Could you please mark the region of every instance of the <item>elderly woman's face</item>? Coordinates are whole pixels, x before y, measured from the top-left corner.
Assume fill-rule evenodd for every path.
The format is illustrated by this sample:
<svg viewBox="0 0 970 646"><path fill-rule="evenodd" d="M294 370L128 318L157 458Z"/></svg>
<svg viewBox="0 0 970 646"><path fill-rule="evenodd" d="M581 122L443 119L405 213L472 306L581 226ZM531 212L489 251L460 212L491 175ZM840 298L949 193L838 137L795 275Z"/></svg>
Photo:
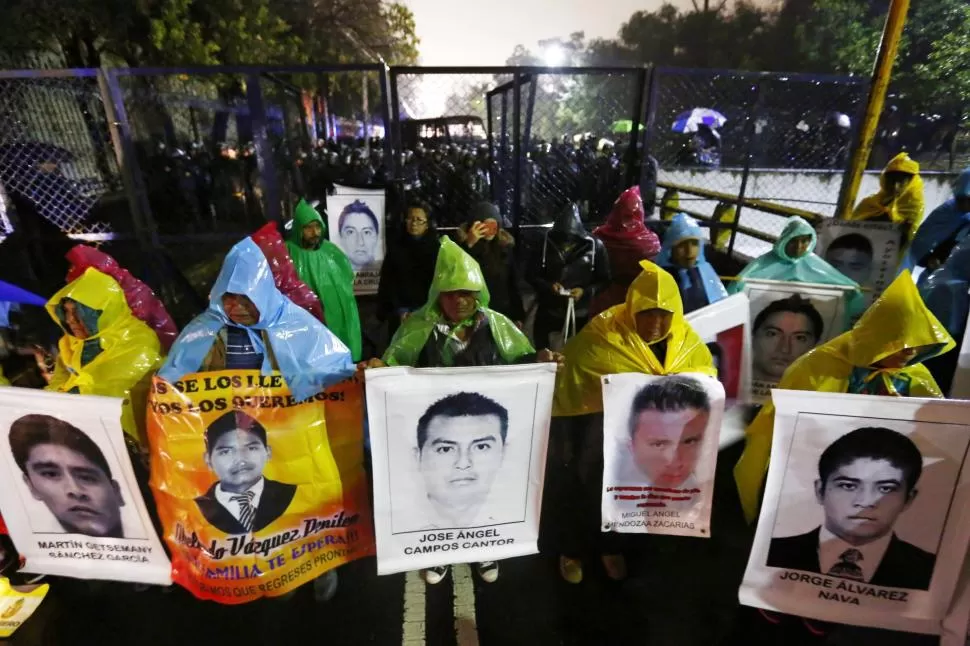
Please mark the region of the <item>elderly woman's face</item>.
<svg viewBox="0 0 970 646"><path fill-rule="evenodd" d="M344 220L340 233L343 249L353 264L358 267L372 263L375 259L378 237L378 231L373 220L367 214L355 212L347 215Z"/></svg>

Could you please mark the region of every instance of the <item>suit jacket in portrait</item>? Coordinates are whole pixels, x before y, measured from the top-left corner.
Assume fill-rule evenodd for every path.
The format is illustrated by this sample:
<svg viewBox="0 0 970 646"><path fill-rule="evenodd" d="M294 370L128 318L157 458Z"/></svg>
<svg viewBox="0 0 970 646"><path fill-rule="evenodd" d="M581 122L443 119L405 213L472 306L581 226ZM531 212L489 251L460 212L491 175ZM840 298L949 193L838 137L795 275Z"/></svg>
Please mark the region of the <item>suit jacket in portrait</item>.
<svg viewBox="0 0 970 646"><path fill-rule="evenodd" d="M283 514L295 495L297 486L293 484L282 483L264 478L263 490L260 499L254 518L252 531L257 532L269 525ZM203 496L197 497L195 501L206 520L215 528L229 535L246 534L246 530L234 516L217 500L215 493L218 482L211 486Z"/></svg>
<svg viewBox="0 0 970 646"><path fill-rule="evenodd" d="M935 563L936 556L900 539L894 533L890 540L888 547L869 584L876 586L882 586L921 590L928 590ZM818 555L820 528L804 534L790 537L772 538L770 545L767 566L817 573L822 573Z"/></svg>

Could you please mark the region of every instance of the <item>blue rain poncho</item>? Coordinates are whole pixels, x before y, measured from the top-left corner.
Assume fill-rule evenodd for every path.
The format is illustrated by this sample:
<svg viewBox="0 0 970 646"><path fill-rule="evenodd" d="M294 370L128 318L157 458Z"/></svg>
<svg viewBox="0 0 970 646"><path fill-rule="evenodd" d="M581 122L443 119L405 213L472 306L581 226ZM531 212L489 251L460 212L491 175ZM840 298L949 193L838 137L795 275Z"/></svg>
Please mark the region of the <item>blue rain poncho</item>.
<svg viewBox="0 0 970 646"><path fill-rule="evenodd" d="M696 267L697 271L706 300L701 306L711 304L728 296L727 292L716 272L705 256L706 243L702 229L694 219L681 212L672 218L671 223L664 237L661 251L654 262L665 269L675 277L683 299L685 313L699 308L691 306L689 295L694 287L691 270L682 268L674 264L671 257L673 248L683 240L697 239L700 247Z"/></svg>
<svg viewBox="0 0 970 646"><path fill-rule="evenodd" d="M349 348L308 312L294 304L277 289L267 260L255 242L248 237L231 249L210 293L209 307L189 323L177 339L159 375L170 382L175 382L185 375L199 370L222 329L228 326L243 327L254 349L263 355L262 374L273 373L272 358L295 398L304 400L320 391L353 375L355 368ZM259 321L251 326L238 326L230 320L223 309L222 298L225 293L243 294L251 299L259 311ZM268 339L271 353L266 351L264 338Z"/></svg>
<svg viewBox="0 0 970 646"><path fill-rule="evenodd" d="M921 284L919 291L926 305L946 328L950 335L959 340L963 337L970 308L970 252L970 237L967 237L953 249L945 265L930 274L927 280Z"/></svg>
<svg viewBox="0 0 970 646"><path fill-rule="evenodd" d="M961 212L957 205L956 198L970 196L970 167L961 173L954 184L953 197L934 209L917 230L911 245L900 268L913 270L923 258L942 243L952 238L958 243L970 233L970 212Z"/></svg>

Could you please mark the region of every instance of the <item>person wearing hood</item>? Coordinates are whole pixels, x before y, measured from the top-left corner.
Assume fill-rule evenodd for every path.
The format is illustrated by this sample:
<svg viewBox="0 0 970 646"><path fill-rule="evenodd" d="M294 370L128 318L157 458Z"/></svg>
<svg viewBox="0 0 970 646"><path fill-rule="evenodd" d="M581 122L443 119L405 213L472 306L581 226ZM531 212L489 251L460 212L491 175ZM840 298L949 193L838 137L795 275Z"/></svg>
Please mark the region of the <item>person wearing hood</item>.
<svg viewBox="0 0 970 646"><path fill-rule="evenodd" d="M538 345L547 346L553 333L562 329L570 300L574 302L577 329L582 328L589 316L590 303L600 290L609 284L610 276L609 259L603 242L589 234L582 222L578 206L572 202L561 210L531 263L528 278L536 293L537 307L534 328L534 339Z"/></svg>
<svg viewBox="0 0 970 646"><path fill-rule="evenodd" d="M672 274L676 278L686 314L727 297L727 292L713 267L706 259L704 234L701 228L694 219L681 212L672 217L671 223L664 236L662 249L656 260L657 264Z"/></svg>
<svg viewBox="0 0 970 646"><path fill-rule="evenodd" d="M48 312L64 333L58 343L58 356L47 390L125 398L122 410L122 427L138 445L144 445L143 413L146 402L150 377L160 362L160 343L157 333L133 315L121 286L109 276L89 266L82 274L51 297L45 306Z"/></svg>
<svg viewBox="0 0 970 646"><path fill-rule="evenodd" d="M388 322L388 337L392 339L401 322L425 304L434 275L440 244L430 210L425 204L415 201L408 205L402 229L396 238L391 241L381 271L378 295L381 317Z"/></svg>
<svg viewBox="0 0 970 646"><path fill-rule="evenodd" d="M888 222L902 226L903 234L903 249L909 244L922 220L924 213L924 193L919 164L913 160L905 152L899 154L890 161L880 175L880 191L861 200L847 219L854 221Z"/></svg>
<svg viewBox="0 0 970 646"><path fill-rule="evenodd" d="M441 241L434 277L425 306L404 320L382 358L361 363L360 368L377 368L386 366L447 367L489 366L541 362L560 362L561 356L546 349L537 353L523 332L507 317L489 308L489 289L478 263L456 243L445 237ZM498 579L499 569L497 561L475 563L475 570L485 582L493 582ZM442 581L449 571L449 565L422 570L422 575L427 583L433 585Z"/></svg>
<svg viewBox="0 0 970 646"><path fill-rule="evenodd" d="M855 289L846 293L846 316L851 321L864 310L864 300L858 284L840 272L825 260L814 253L817 243L817 234L808 222L797 216L792 216L788 220L781 234L771 250L750 263L739 273L738 278L729 288L730 293L743 292L746 278L846 286Z"/></svg>
<svg viewBox="0 0 970 646"><path fill-rule="evenodd" d="M964 240L970 232L970 168L966 168L958 177L953 186L953 197L934 209L916 231L912 243L902 264L900 269L908 269L914 272L917 267L925 267L929 271L937 269L945 262L954 246Z"/></svg>
<svg viewBox="0 0 970 646"><path fill-rule="evenodd" d="M357 303L354 296L354 271L348 258L338 246L325 239L327 227L319 212L302 198L295 208L293 219L288 226L286 246L300 279L306 283L322 302L327 327L349 348L355 361L360 359L362 348L361 326Z"/></svg>
<svg viewBox="0 0 970 646"><path fill-rule="evenodd" d="M943 397L941 390L923 362L947 352L955 346L953 338L923 302L908 270L904 270L873 304L849 331L811 350L793 362L778 385L779 389L840 393L926 397ZM734 471L743 510L748 523L757 519L759 496L768 467L774 420L774 406L768 402L746 430L746 445Z"/></svg>
<svg viewBox="0 0 970 646"><path fill-rule="evenodd" d="M584 438L577 472L572 474L574 494L585 503L573 536L566 538L565 552L560 558L560 572L565 580L575 584L582 580L581 554L589 543L597 544L605 568L609 577L618 581L626 576L626 567L621 547L624 542L617 534L599 532L603 466L603 420L602 377L609 374L632 373L663 375L682 373L700 373L717 377L710 350L685 319L680 293L673 277L650 261L641 261L641 273L630 285L624 303L610 308L596 317L565 345L564 367L558 374L553 404L553 417L558 418L575 418L567 424ZM577 518L571 502L569 518Z"/></svg>
<svg viewBox="0 0 970 646"><path fill-rule="evenodd" d="M931 273L919 286L919 292L929 310L936 316L956 342L957 347L961 347L970 311L970 236L955 247L944 265ZM926 366L934 376L944 393L949 393L959 357L959 352L952 352L926 361Z"/></svg>
<svg viewBox="0 0 970 646"><path fill-rule="evenodd" d="M639 263L643 260L653 260L661 250L661 244L658 236L644 224L644 208L639 186L634 186L623 192L615 202L604 224L594 230L592 234L604 244L609 260L611 282L608 287L595 296L590 307L590 315L594 316L608 308L623 302L629 286L641 271Z"/></svg>
<svg viewBox="0 0 970 646"><path fill-rule="evenodd" d="M467 222L459 227L457 239L464 249L479 265L483 274L491 296L491 309L503 314L520 326L524 322L525 312L518 284L518 277L513 260L515 241L512 235L502 227L502 217L497 206L488 202L480 202L472 207Z"/></svg>

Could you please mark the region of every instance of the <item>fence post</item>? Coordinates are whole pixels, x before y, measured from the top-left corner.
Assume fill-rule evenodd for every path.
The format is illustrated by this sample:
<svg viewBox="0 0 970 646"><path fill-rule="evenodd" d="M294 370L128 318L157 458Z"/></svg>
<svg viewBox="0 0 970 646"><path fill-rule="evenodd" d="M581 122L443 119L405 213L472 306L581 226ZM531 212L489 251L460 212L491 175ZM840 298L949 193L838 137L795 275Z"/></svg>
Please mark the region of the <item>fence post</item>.
<svg viewBox="0 0 970 646"><path fill-rule="evenodd" d="M520 76L517 71L513 76L513 148L514 152L513 167L513 199L512 212L513 230L516 241L520 241L521 208L522 160L521 112L521 89ZM520 242L515 248L518 254L522 247Z"/></svg>
<svg viewBox="0 0 970 646"><path fill-rule="evenodd" d="M384 155L387 162L390 173L390 178L398 179L398 161L394 153L391 138L391 129L392 125L389 106L389 89L388 68L386 64L380 64L379 77L381 92L381 114L385 125L384 148Z"/></svg>
<svg viewBox="0 0 970 646"><path fill-rule="evenodd" d="M118 81L118 75L111 69L100 69L97 73L98 86L106 115L113 149L122 179L138 242L142 249L148 249L159 246L157 231L155 227L144 181L135 153L123 96Z"/></svg>
<svg viewBox="0 0 970 646"><path fill-rule="evenodd" d="M731 234L727 250L728 256L732 255L743 208L743 204L750 172L751 163L753 158L756 136L756 122L761 110L765 94L763 86L764 79L759 79L754 89L754 96L752 106L745 128L746 135L745 156L741 182L736 206L734 222L731 227Z"/></svg>
<svg viewBox="0 0 970 646"><path fill-rule="evenodd" d="M500 192L501 199L500 206L502 214L507 215L511 218L509 199L509 188L508 184L509 172L509 164L511 160L508 159L509 132L508 123L508 97L506 92L501 92L501 116L502 124L499 157L499 172L498 174L501 179Z"/></svg>
<svg viewBox="0 0 970 646"><path fill-rule="evenodd" d="M391 68L389 77L390 93L390 104L391 120L390 124L396 153L402 153L404 149L400 124L401 118L398 85L399 74L395 68Z"/></svg>
<svg viewBox="0 0 970 646"><path fill-rule="evenodd" d="M248 74L247 79L246 95L252 122L253 136L257 157L257 162L260 173L260 180L263 186L263 193L264 215L268 221L282 222L280 195L272 147L267 136L265 107L263 99L260 81L258 74Z"/></svg>
<svg viewBox="0 0 970 646"><path fill-rule="evenodd" d="M628 147L626 152L627 174L625 186L630 187L639 176L638 169L642 158L639 152L638 145L644 135L640 133L641 119L644 107L644 101L647 85L647 78L650 72L649 68L643 67L637 75L637 84L633 109L632 127Z"/></svg>

